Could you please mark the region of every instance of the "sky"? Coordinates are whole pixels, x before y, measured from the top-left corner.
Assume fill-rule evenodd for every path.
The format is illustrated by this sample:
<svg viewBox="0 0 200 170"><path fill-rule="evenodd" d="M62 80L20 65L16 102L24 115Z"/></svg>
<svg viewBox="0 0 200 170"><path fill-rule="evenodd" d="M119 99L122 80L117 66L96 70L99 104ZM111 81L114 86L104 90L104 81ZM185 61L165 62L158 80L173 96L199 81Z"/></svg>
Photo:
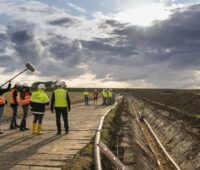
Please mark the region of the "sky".
<svg viewBox="0 0 200 170"><path fill-rule="evenodd" d="M101 0L23 0L0 0L0 84L2 84L7 80L25 68L25 63L30 62L36 67L36 72L32 73L29 71L17 78L14 82L26 82L30 85L36 81L48 81L65 80L69 87L81 87L130 88L200 88L200 0Z"/></svg>

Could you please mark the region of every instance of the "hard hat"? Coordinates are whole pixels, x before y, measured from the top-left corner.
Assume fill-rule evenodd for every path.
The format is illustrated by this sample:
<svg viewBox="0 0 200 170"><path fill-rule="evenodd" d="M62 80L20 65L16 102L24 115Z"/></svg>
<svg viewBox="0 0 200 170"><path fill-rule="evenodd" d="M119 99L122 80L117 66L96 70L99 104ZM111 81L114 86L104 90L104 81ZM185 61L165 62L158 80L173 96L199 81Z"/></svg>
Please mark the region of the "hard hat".
<svg viewBox="0 0 200 170"><path fill-rule="evenodd" d="M38 89L45 89L45 84L39 84L38 87Z"/></svg>
<svg viewBox="0 0 200 170"><path fill-rule="evenodd" d="M24 87L28 87L28 84L27 83L23 83L22 86Z"/></svg>
<svg viewBox="0 0 200 170"><path fill-rule="evenodd" d="M62 84L62 81L59 80L56 82L56 86L60 86L58 87L62 86L63 82Z"/></svg>
<svg viewBox="0 0 200 170"><path fill-rule="evenodd" d="M66 87L66 85L65 81L62 81L62 87Z"/></svg>

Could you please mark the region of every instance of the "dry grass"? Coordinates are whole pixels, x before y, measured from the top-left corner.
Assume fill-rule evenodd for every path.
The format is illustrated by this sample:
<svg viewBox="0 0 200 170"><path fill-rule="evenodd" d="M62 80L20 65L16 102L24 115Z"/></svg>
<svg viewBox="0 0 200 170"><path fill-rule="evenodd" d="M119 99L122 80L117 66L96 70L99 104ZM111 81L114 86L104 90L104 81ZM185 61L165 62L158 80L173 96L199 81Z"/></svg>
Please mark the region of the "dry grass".
<svg viewBox="0 0 200 170"><path fill-rule="evenodd" d="M72 104L73 104L77 103L82 102L84 101L84 97L82 93L83 92L69 92L69 96ZM5 107L4 116L4 120L6 121L10 119L12 114L12 110L10 106L10 104L7 104ZM4 94L5 99L8 101L9 101L9 93L5 93L7 94ZM18 114L18 116L21 116L22 115L22 111L21 107L19 107ZM47 96L48 94L50 101L51 99L52 92L47 92ZM47 110L51 109L50 108L50 106L47 106ZM92 97L91 95L90 98Z"/></svg>

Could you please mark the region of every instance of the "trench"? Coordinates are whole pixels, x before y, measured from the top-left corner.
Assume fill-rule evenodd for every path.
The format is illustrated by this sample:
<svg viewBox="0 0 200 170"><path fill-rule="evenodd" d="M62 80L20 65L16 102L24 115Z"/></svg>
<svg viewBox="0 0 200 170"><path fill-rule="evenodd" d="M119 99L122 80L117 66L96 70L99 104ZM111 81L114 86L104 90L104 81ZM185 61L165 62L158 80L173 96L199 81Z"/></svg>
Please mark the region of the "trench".
<svg viewBox="0 0 200 170"><path fill-rule="evenodd" d="M155 106L150 103L145 102L133 96L129 96L131 99L136 101L137 105L144 103L144 108L145 118L149 123L159 138L162 143L169 153L180 167L183 170L199 170L200 168L200 131L199 127L195 126L194 126L186 120L181 119L170 112Z"/></svg>

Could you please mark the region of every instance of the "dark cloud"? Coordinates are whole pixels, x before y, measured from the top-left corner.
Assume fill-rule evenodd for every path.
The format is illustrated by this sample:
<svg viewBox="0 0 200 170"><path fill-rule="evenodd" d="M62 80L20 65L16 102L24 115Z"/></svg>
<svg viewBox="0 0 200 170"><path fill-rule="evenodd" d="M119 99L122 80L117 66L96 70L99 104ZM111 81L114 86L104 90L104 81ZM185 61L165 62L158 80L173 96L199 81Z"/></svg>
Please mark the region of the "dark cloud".
<svg viewBox="0 0 200 170"><path fill-rule="evenodd" d="M61 18L49 21L47 22L51 25L62 26L68 26L72 25L78 21L75 21L75 20L71 18L68 18L64 17L66 18Z"/></svg>
<svg viewBox="0 0 200 170"><path fill-rule="evenodd" d="M15 32L11 34L11 38L13 42L20 43L26 43L26 42L31 40L31 36L29 35L28 34L26 30L21 30L16 32Z"/></svg>
<svg viewBox="0 0 200 170"><path fill-rule="evenodd" d="M177 88L182 88L200 85L200 82L193 71L200 71L199 67L200 63L200 13L200 5L194 5L184 9L179 9L172 14L169 19L162 21L155 21L153 25L149 27L142 27L119 22L114 20L106 20L101 23L98 28L107 34L107 38L100 38L94 37L90 39L74 40L68 39L67 36L60 36L55 32L48 31L45 38L40 38L37 26L29 23L24 23L23 26L19 23L14 26L9 26L6 34L0 33L0 57L5 64L0 67L6 67L8 71L12 71L25 62L29 61L35 64L39 68L41 76L55 76L58 78L67 77L71 78L84 74L85 70L78 67L83 63L87 64L89 71L95 74L97 79L108 80L108 78L118 82L128 81L134 86L134 81L143 82L164 88L170 87ZM63 26L79 23L71 18L59 18L48 22L48 24L64 27ZM12 49L15 53L15 57L5 54L5 48ZM15 65L14 68L10 66Z"/></svg>

